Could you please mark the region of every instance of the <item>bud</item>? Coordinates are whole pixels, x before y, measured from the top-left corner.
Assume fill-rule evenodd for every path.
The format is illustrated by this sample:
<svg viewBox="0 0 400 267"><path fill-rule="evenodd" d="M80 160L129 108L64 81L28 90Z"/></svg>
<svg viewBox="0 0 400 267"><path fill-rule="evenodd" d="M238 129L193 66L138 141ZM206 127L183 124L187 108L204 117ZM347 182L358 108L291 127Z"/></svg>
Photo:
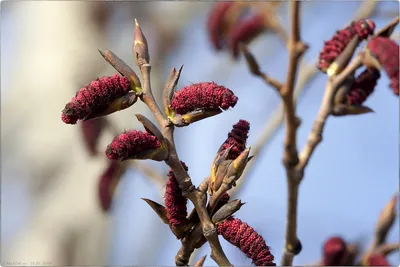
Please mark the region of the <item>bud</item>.
<svg viewBox="0 0 400 267"><path fill-rule="evenodd" d="M157 137L152 134L148 132L144 132L133 130L126 131L113 139L111 144L107 145L106 154L109 159L118 159L122 160L133 159L152 159L157 161L161 161L165 159L165 148Z"/></svg>
<svg viewBox="0 0 400 267"><path fill-rule="evenodd" d="M165 207L161 205L156 202L149 199L143 198L142 198L156 213L165 224L169 224L169 221L167 217L167 212Z"/></svg>
<svg viewBox="0 0 400 267"><path fill-rule="evenodd" d="M229 38L229 42L233 57L237 59L239 55L239 44L241 43L248 44L266 30L265 16L261 13L257 14L253 14L250 18L239 21L233 28L230 32Z"/></svg>
<svg viewBox="0 0 400 267"><path fill-rule="evenodd" d="M366 266L392 266L387 260L385 256L381 254L377 254L374 253L370 254L366 260L363 265Z"/></svg>
<svg viewBox="0 0 400 267"><path fill-rule="evenodd" d="M204 263L206 259L207 255L205 255L199 259L194 265L195 266L203 266Z"/></svg>
<svg viewBox="0 0 400 267"><path fill-rule="evenodd" d="M178 126L185 126L192 122L196 121L221 113L221 109L226 110L230 107L234 107L238 99L231 90L228 89L213 82L201 82L184 87L175 93L171 104L171 108L174 112L173 117L168 117ZM177 114L181 116L176 116Z"/></svg>
<svg viewBox="0 0 400 267"><path fill-rule="evenodd" d="M140 67L144 64L149 64L150 62L150 58L149 54L147 41L143 33L137 20L135 19L134 39L133 48L133 53L136 64Z"/></svg>
<svg viewBox="0 0 400 267"><path fill-rule="evenodd" d="M242 203L241 200L237 199L223 205L220 209L218 209L212 217L212 221L213 223L217 223L222 221L231 216L241 208L245 203ZM221 202L217 203L220 204L220 203Z"/></svg>
<svg viewBox="0 0 400 267"><path fill-rule="evenodd" d="M221 50L223 46L223 39L225 30L224 27L224 21L227 14L230 8L237 4L232 1L230 2L219 2L215 3L208 18L207 28L209 37L213 46L217 50Z"/></svg>
<svg viewBox="0 0 400 267"><path fill-rule="evenodd" d="M130 80L131 84L132 90L136 92L136 93L140 93L142 89L140 80L134 71L121 59L117 56L111 51L107 50L104 52L98 49L99 52L106 61L111 65L122 75L126 77Z"/></svg>
<svg viewBox="0 0 400 267"><path fill-rule="evenodd" d="M98 118L93 120L83 121L80 125L81 133L85 144L87 149L91 156L93 156L97 155L98 151L97 150L97 146L99 138L104 129L107 122L105 118Z"/></svg>
<svg viewBox="0 0 400 267"><path fill-rule="evenodd" d="M362 20L354 21L348 26L342 30L338 31L330 40L324 43L323 50L320 52L318 66L319 70L325 73L338 56L342 53L348 44L352 41L353 37L358 36L360 42L361 41L367 39L369 35L373 34L375 27L375 23L371 20L360 19Z"/></svg>
<svg viewBox="0 0 400 267"><path fill-rule="evenodd" d="M117 161L109 161L108 166L101 175L98 186L98 194L100 202L101 207L103 211L108 211L111 205L113 196L117 185L121 177L124 173L126 169L126 166Z"/></svg>
<svg viewBox="0 0 400 267"><path fill-rule="evenodd" d="M134 104L137 99L136 95L128 93L131 89L129 80L125 76L120 77L117 73L114 76L99 78L79 90L74 98L72 98L71 102L67 103L62 113L62 119L64 123L71 124L75 124L79 120L86 120L106 115L126 108Z"/></svg>
<svg viewBox="0 0 400 267"><path fill-rule="evenodd" d="M230 217L221 223L217 225L218 234L223 236L223 238L233 245L239 248L247 257L251 259L253 264L257 266L275 266L277 265L273 262L275 257L271 254L270 249L266 244L265 240L251 227L247 224L236 218Z"/></svg>
<svg viewBox="0 0 400 267"><path fill-rule="evenodd" d="M325 243L323 247L323 260L322 265L327 266L343 266L347 259L347 245L345 241L340 237L335 236L337 237L332 237L328 239Z"/></svg>
<svg viewBox="0 0 400 267"><path fill-rule="evenodd" d="M182 226L182 225L186 224L187 220L187 198L183 196L181 190L174 174L171 169L168 174L168 180L166 184L165 200L165 204L168 218L171 226L176 227ZM185 170L188 171L188 168L185 163L181 161L181 163Z"/></svg>
<svg viewBox="0 0 400 267"><path fill-rule="evenodd" d="M369 68L375 68L380 69L381 65L382 66L390 80L390 86L395 94L399 96L399 45L392 40L388 38L382 37L375 37L369 41L366 48L365 59L364 64Z"/></svg>
<svg viewBox="0 0 400 267"><path fill-rule="evenodd" d="M244 168L249 160L249 149L245 153L246 147L246 143L250 126L249 122L245 120L240 120L234 126L233 124L233 129L228 133L228 137L219 149L213 163L211 171L209 190L209 194L211 195L220 188L225 178L228 178L232 176L234 180L232 185L234 185L236 180L240 177L242 173Z"/></svg>

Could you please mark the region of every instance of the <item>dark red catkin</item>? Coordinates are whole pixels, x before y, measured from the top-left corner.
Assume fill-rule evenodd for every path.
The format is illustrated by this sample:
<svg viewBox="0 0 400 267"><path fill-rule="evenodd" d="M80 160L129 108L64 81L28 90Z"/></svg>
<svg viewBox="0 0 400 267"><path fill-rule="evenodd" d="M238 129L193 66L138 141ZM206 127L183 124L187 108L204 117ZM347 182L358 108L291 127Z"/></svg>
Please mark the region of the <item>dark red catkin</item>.
<svg viewBox="0 0 400 267"><path fill-rule="evenodd" d="M102 174L99 180L98 189L98 195L100 203L100 205L103 211L108 211L110 207L112 202L112 198L117 184L120 177L120 173L119 164L117 161L109 161L109 164Z"/></svg>
<svg viewBox="0 0 400 267"><path fill-rule="evenodd" d="M91 115L103 110L105 108L114 100L125 95L131 90L128 78L115 74L112 76L99 78L79 90L69 103L67 103L62 113L62 121L67 124L76 124L77 120L82 120Z"/></svg>
<svg viewBox="0 0 400 267"><path fill-rule="evenodd" d="M149 150L153 150L159 148L161 144L157 137L147 132L143 132L135 130L131 130L125 132L114 138L112 142L107 146L106 153L107 157L112 160L129 158L138 154Z"/></svg>
<svg viewBox="0 0 400 267"><path fill-rule="evenodd" d="M380 78L380 74L378 70L366 70L360 74L356 79L353 84L351 89L347 94L346 96L347 104L354 105L361 105L372 93L377 84L378 79Z"/></svg>
<svg viewBox="0 0 400 267"><path fill-rule="evenodd" d="M223 154L225 150L226 149L231 146L233 146L232 147L227 158L232 160L236 159L246 148L246 143L248 136L249 131L250 129L250 125L248 121L244 120L239 120L233 127L231 131L228 133L228 137L225 141L222 146L223 148L221 152L219 153Z"/></svg>
<svg viewBox="0 0 400 267"><path fill-rule="evenodd" d="M174 174L171 169L168 174L168 180L166 184L165 197L164 195L165 200L165 204L168 218L171 225L175 227L178 227L186 223L187 211L187 198L183 196L181 190ZM181 161L181 163L185 170L188 171L188 168L185 163Z"/></svg>
<svg viewBox="0 0 400 267"><path fill-rule="evenodd" d="M239 219L232 217L230 217L224 221L217 226L217 230L219 235L223 236L228 242L237 247L257 266L275 266L277 265L273 262L275 257L271 254L270 250L262 236L261 236L251 227L246 223L243 222Z"/></svg>
<svg viewBox="0 0 400 267"><path fill-rule="evenodd" d="M173 99L171 103L171 108L178 114L183 115L195 110L214 110L221 109L226 110L230 107L234 107L236 104L238 99L230 89L224 87L217 84L213 82L201 82L184 87L175 93Z"/></svg>
<svg viewBox="0 0 400 267"><path fill-rule="evenodd" d="M241 20L237 23L237 25L232 28L229 34L229 42L233 57L237 59L239 55L239 44L241 43L248 44L263 32L266 30L265 19L263 14L254 14L249 18Z"/></svg>
<svg viewBox="0 0 400 267"><path fill-rule="evenodd" d="M366 265L369 266L392 266L387 260L385 256L386 255L378 254L372 253L374 254L369 255L366 261Z"/></svg>
<svg viewBox="0 0 400 267"><path fill-rule="evenodd" d="M318 65L319 71L326 72L329 67L333 62L343 51L352 38L357 35L361 41L369 37L368 36L373 34L375 27L375 23L371 20L362 19L357 21L353 21L350 25L343 29L337 32L330 40L325 42L322 51L320 52Z"/></svg>
<svg viewBox="0 0 400 267"><path fill-rule="evenodd" d="M337 237L332 237L328 239L325 243L323 247L323 255L322 264L325 266L343 266L346 261L348 253L347 250L347 245L345 241L340 237L335 236Z"/></svg>
<svg viewBox="0 0 400 267"><path fill-rule="evenodd" d="M377 59L384 69L388 76L390 80L390 86L395 94L399 96L399 45L391 39L383 37L377 37L372 39L368 42L367 47L370 51Z"/></svg>
<svg viewBox="0 0 400 267"><path fill-rule="evenodd" d="M212 44L216 50L221 50L223 47L223 36L224 20L225 16L231 6L232 7L234 4L233 0L229 2L219 2L215 3L212 9L208 18L207 24L207 28L209 37Z"/></svg>
<svg viewBox="0 0 400 267"><path fill-rule="evenodd" d="M82 121L80 124L81 133L86 147L91 156L95 156L98 153L97 146L99 138L104 129L106 124L106 120L104 117L100 117L92 120Z"/></svg>

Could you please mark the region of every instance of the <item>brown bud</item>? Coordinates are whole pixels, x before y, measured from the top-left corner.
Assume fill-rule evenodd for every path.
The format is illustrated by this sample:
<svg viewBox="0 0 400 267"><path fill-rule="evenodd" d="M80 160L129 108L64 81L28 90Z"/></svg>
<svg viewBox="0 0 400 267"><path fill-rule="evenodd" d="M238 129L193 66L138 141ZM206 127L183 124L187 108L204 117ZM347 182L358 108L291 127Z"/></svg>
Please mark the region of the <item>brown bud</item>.
<svg viewBox="0 0 400 267"><path fill-rule="evenodd" d="M207 257L207 255L205 255L199 259L194 265L195 266L203 266L204 263Z"/></svg>
<svg viewBox="0 0 400 267"><path fill-rule="evenodd" d="M173 100L173 97L176 91L177 86L183 66L183 65L179 68L178 72L174 67L171 71L165 84L163 92L164 109L165 109L167 117L171 117L170 111L171 112L172 111L170 108L171 101Z"/></svg>
<svg viewBox="0 0 400 267"><path fill-rule="evenodd" d="M133 48L133 54L136 64L140 67L145 64L149 64L150 62L150 58L149 54L147 41L143 33L137 20L135 19L134 39Z"/></svg>
<svg viewBox="0 0 400 267"><path fill-rule="evenodd" d="M360 39L356 34L347 45L343 51L328 68L327 71L328 76L331 77L336 75L340 73L348 64L353 56L354 53L360 42Z"/></svg>
<svg viewBox="0 0 400 267"><path fill-rule="evenodd" d="M157 214L160 218L165 224L169 224L169 221L167 217L167 213L165 207L149 199L143 198L142 198Z"/></svg>
<svg viewBox="0 0 400 267"><path fill-rule="evenodd" d="M105 60L111 65L121 74L125 76L129 79L131 83L130 85L133 91L137 93L141 92L142 88L141 87L141 83L138 77L134 71L121 59L117 56L111 51L106 49L105 53L104 51L103 53L99 48L98 50Z"/></svg>
<svg viewBox="0 0 400 267"><path fill-rule="evenodd" d="M231 216L241 208L245 203L242 203L241 200L237 199L229 202L223 206L218 210L216 212L213 216L212 218L212 222L215 223L221 222Z"/></svg>
<svg viewBox="0 0 400 267"><path fill-rule="evenodd" d="M337 116L356 115L358 115L370 113L374 113L374 111L370 108L366 106L360 105L355 105L337 104L339 105L335 105L332 111L332 115Z"/></svg>

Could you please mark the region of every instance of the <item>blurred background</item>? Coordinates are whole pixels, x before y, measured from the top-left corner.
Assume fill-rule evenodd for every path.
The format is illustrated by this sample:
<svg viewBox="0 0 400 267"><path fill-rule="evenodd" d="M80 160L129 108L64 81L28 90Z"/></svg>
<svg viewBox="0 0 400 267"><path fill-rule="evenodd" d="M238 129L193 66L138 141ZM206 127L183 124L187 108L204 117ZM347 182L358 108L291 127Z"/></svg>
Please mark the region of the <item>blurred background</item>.
<svg viewBox="0 0 400 267"><path fill-rule="evenodd" d="M96 78L116 73L99 54L97 49L109 49L122 58L139 73L131 54L134 18L138 19L149 43L152 63L153 89L158 99L170 69L185 64L178 87L201 81L214 81L233 90L240 99L235 108L176 131L177 148L181 159L187 163L193 182L198 185L208 174L214 155L233 125L241 118L252 123L248 145L254 145L279 105L277 94L260 79L250 74L243 57L235 61L228 51L215 52L207 34L207 20L214 2L97 2L63 1L2 1L1 6L1 160L2 182L1 207L1 265L123 265L173 265L180 243L141 198L148 198L163 204L163 184L131 167L119 181L110 212L105 213L100 208L97 192L99 177L108 164L105 155L91 157L84 146L79 126L66 125L60 120L61 111L78 89ZM388 87L389 79L383 74L375 91L366 103L375 113L359 116L329 119L324 135L324 140L313 156L300 189L298 234L304 249L295 259L295 264L309 264L319 260L323 242L332 235L340 235L350 242L360 240L366 248L371 240L377 218L381 210L398 189L399 165L399 102ZM286 204L286 182L284 169L281 163L284 131L279 128L258 156L257 162L238 191L238 197L247 203L236 215L253 227L265 238L279 262L284 240ZM325 41L350 21L360 8L371 8L362 1L314 1L303 3L301 13L303 40L310 45L302 66L313 72L316 58ZM285 46L276 34L267 32L250 43L249 48L258 59L263 70L283 82L288 60ZM305 85L298 102L298 112L303 121L298 133L299 149L304 145L323 96L327 76L317 73ZM152 117L142 103L136 103L134 107L108 116L122 133L123 129L141 128L133 114L139 113ZM370 16L379 28L398 15L399 5L398 1L381 1L374 3ZM234 265L249 265L251 261L221 238L222 245L229 259ZM275 4L270 7L275 8L284 29L289 27L287 3ZM164 164L145 161L139 163L158 172L165 180L168 170ZM102 152L115 135L106 132L101 138L99 147ZM398 219L389 237L390 242L399 242ZM211 252L206 243L195 255L193 261ZM399 265L398 253L389 257L392 264ZM216 265L209 257L204 266ZM398 38L398 29L393 35Z"/></svg>

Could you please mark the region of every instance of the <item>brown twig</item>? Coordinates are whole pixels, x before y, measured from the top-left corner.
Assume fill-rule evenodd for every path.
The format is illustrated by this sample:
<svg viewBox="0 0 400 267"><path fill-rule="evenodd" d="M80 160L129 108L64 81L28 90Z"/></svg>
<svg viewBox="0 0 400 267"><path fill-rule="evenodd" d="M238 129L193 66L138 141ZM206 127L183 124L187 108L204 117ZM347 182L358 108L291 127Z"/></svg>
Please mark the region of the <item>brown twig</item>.
<svg viewBox="0 0 400 267"><path fill-rule="evenodd" d="M135 32L134 54L136 54L136 59L141 71L143 83L143 90L140 98L150 109L155 117L162 133L162 134L166 141L168 150L168 156L165 162L172 169L183 195L187 197L193 204L199 216L203 233L210 245L211 249L211 257L218 265L231 266L231 264L227 258L220 244L215 226L212 222L206 208L206 195L197 190L193 184L190 177L181 164L175 147L174 136L174 126L164 115L155 100L152 93L150 72L151 70L151 66L149 62L147 43L138 23L136 21ZM136 44L137 46L135 51Z"/></svg>
<svg viewBox="0 0 400 267"><path fill-rule="evenodd" d="M253 170L252 166L258 162L259 157L257 157L266 146L282 125L285 117L283 103L280 103L278 107L267 121L256 142L252 147L252 154L254 157L248 164L240 179L237 181L237 186L230 190L231 196L234 196L242 187L243 183ZM314 78L318 72L316 66L319 58L313 60L308 63L303 63L300 68L298 78L294 92L294 99L295 103L300 94L307 89L306 84ZM372 16L375 12L376 6L376 0L369 0L361 3L360 7L356 12L351 20L353 21ZM251 69L249 70L253 73Z"/></svg>

